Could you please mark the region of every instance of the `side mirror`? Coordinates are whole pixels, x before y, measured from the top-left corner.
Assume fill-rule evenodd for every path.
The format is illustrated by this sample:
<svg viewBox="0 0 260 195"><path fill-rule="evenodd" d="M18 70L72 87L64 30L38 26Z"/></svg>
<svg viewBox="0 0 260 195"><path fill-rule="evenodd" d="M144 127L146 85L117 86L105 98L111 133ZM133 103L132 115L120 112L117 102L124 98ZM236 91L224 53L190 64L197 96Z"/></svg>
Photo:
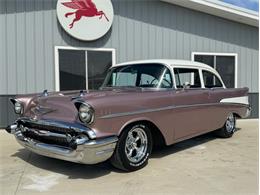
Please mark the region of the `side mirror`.
<svg viewBox="0 0 260 195"><path fill-rule="evenodd" d="M184 89L189 89L191 85L189 82L185 82L183 85L183 89L186 90Z"/></svg>

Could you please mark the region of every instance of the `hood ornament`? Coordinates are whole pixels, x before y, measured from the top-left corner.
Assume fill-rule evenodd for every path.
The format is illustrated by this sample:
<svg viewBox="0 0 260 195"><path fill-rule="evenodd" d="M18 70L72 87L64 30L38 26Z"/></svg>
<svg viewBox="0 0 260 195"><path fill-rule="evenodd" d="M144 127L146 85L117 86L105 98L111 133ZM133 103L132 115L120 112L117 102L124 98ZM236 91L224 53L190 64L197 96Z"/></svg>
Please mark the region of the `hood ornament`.
<svg viewBox="0 0 260 195"><path fill-rule="evenodd" d="M83 97L85 94L84 90L80 90L80 97Z"/></svg>
<svg viewBox="0 0 260 195"><path fill-rule="evenodd" d="M79 95L79 96L72 97L71 99L72 101L80 99L86 94L84 90L80 90Z"/></svg>
<svg viewBox="0 0 260 195"><path fill-rule="evenodd" d="M42 94L42 96L47 97L48 95L48 93L47 89L45 89Z"/></svg>

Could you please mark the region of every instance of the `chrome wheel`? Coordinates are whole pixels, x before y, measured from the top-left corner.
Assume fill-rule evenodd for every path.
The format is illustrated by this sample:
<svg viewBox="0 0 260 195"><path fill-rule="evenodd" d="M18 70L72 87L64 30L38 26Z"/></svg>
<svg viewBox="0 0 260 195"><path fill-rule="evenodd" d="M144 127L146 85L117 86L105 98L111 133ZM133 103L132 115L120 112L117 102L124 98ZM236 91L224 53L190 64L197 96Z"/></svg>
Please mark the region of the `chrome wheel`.
<svg viewBox="0 0 260 195"><path fill-rule="evenodd" d="M130 162L136 163L142 160L145 156L147 152L148 142L147 136L145 131L142 128L138 127L129 131L126 139L125 148L125 152L127 157Z"/></svg>
<svg viewBox="0 0 260 195"><path fill-rule="evenodd" d="M235 118L232 113L231 115L230 113L229 117L228 117L225 126L226 124L226 129L228 133L230 133L234 132L235 128Z"/></svg>

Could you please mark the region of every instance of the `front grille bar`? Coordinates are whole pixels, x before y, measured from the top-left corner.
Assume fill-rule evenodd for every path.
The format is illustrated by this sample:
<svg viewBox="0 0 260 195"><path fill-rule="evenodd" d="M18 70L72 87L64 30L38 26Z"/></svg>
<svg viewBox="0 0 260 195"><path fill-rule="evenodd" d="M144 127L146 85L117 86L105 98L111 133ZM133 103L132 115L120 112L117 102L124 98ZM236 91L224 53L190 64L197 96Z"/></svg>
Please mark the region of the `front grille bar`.
<svg viewBox="0 0 260 195"><path fill-rule="evenodd" d="M95 139L96 137L96 135L94 131L90 129L89 128L77 123L70 123L61 121L47 120L34 120L26 118L21 118L16 121L16 122L18 125L22 125L27 127L29 128L43 130L49 131L54 133L63 134L70 134L71 136L75 136L83 134L87 135L90 139Z"/></svg>
<svg viewBox="0 0 260 195"><path fill-rule="evenodd" d="M43 143L57 145L74 149L76 149L79 144L83 143L89 139L87 131L89 129L85 130L82 129L79 131L74 130L80 128L74 126L72 129L71 126L67 125L64 122L63 124L55 122L37 121L30 121L27 119L21 119L16 121L17 125L17 128L20 129L20 130L24 137Z"/></svg>

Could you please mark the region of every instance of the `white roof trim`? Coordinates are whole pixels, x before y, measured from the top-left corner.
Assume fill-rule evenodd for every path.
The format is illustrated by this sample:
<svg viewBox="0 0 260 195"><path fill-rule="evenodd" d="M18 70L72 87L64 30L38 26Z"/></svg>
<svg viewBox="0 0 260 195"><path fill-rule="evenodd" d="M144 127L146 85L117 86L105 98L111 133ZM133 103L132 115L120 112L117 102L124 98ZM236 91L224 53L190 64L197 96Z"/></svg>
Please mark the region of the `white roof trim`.
<svg viewBox="0 0 260 195"><path fill-rule="evenodd" d="M220 17L230 20L249 25L257 27L259 26L259 14L256 12L235 6L216 0L160 0L162 1L178 5L184 7L202 12Z"/></svg>
<svg viewBox="0 0 260 195"><path fill-rule="evenodd" d="M163 64L169 66L167 67L180 66L191 66L196 67L209 69L214 71L216 69L214 69L208 65L203 63L192 61L185 60L171 59L150 59L148 60L143 60L131 61L118 64L114 65L113 66L113 67L129 65L140 64L149 64L153 63L158 64Z"/></svg>
<svg viewBox="0 0 260 195"><path fill-rule="evenodd" d="M169 68L173 75L174 76L173 72L173 68L191 68L202 69L207 70L213 73L218 76L224 86L225 86L219 74L215 69L208 65L203 63L192 61L183 60L173 59L152 59L148 60L145 60L131 61L118 64L111 66L114 67L124 66L131 65L146 64L148 65L152 63L157 64L162 64Z"/></svg>

